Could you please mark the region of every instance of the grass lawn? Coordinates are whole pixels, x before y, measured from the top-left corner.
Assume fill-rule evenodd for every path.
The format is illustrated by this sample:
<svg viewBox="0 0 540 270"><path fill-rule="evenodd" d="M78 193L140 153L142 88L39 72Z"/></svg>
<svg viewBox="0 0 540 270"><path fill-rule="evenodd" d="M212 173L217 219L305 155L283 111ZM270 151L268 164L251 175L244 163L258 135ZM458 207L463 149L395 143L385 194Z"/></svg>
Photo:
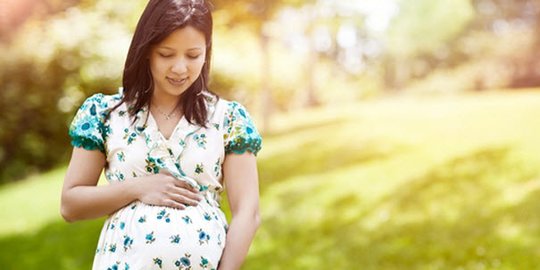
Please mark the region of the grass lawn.
<svg viewBox="0 0 540 270"><path fill-rule="evenodd" d="M337 108L323 108L280 116L274 119L274 132L265 136L264 146L259 156L259 165L263 222L246 263L244 269L524 269L533 269L540 265L540 172L540 92L523 91L511 93L495 92L484 94L449 97L398 97L362 102ZM61 221L58 210L60 189L65 167L15 184L0 187L0 264L2 269L89 269L102 220L67 224Z"/></svg>

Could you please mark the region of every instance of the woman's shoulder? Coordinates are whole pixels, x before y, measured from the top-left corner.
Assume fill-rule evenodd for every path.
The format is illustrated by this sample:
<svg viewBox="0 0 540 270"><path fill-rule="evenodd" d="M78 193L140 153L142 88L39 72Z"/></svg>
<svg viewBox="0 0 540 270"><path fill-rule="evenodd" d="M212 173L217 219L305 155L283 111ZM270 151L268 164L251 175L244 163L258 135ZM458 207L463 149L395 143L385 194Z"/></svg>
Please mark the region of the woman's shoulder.
<svg viewBox="0 0 540 270"><path fill-rule="evenodd" d="M232 100L223 100L224 111L225 111L223 122L225 150L225 153L234 153L241 154L247 151L251 152L256 155L261 148L262 139L251 116L246 108L240 102Z"/></svg>
<svg viewBox="0 0 540 270"><path fill-rule="evenodd" d="M121 101L122 97L122 92L120 92L113 94L95 93L88 97L83 103L81 107L82 108L89 106L95 106L99 108L100 109L106 109L110 108L114 106L119 102Z"/></svg>
<svg viewBox="0 0 540 270"><path fill-rule="evenodd" d="M111 110L113 108L121 101L122 97L122 93L120 92L115 94L95 93L86 98L82 104L79 108L77 115L87 115L100 118L100 119L104 120Z"/></svg>
<svg viewBox="0 0 540 270"><path fill-rule="evenodd" d="M229 114L235 111L241 110L246 112L247 108L238 101L234 100L230 100L220 97L219 98L215 103L217 108L221 109L225 114Z"/></svg>

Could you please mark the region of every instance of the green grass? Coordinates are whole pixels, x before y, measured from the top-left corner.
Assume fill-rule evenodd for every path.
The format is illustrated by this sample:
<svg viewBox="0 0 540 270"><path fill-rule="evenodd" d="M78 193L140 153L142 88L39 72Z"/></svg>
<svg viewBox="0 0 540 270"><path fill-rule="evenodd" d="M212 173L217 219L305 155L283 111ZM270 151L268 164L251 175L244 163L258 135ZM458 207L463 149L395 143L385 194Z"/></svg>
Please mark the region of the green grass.
<svg viewBox="0 0 540 270"><path fill-rule="evenodd" d="M0 222L0 237L10 234L30 233L39 229L45 224L58 220L60 216L59 210L62 181L65 172L65 168L61 168L44 174L31 177L24 181L6 185L0 187L0 214L1 218L4 222Z"/></svg>
<svg viewBox="0 0 540 270"><path fill-rule="evenodd" d="M540 187L540 117L540 92L518 92L448 97L413 98L406 97L369 101L351 105L298 112L276 117L274 133L265 136L264 147L259 156L263 223L243 269L533 269L540 264ZM0 264L3 269L89 269L102 220L67 224L61 221L58 213L59 197L64 168L22 182L0 188L0 217L4 222L0 226Z"/></svg>

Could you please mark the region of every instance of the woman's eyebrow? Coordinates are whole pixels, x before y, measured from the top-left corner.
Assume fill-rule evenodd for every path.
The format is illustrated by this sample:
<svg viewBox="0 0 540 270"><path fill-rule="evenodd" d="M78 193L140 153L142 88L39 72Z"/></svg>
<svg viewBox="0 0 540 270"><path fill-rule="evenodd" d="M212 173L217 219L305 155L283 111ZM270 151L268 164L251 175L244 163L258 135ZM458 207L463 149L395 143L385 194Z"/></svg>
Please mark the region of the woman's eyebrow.
<svg viewBox="0 0 540 270"><path fill-rule="evenodd" d="M161 46L158 46L158 48L162 49L166 49L174 51L176 51L176 49L165 45ZM195 47L187 49L187 51L198 51L202 50L203 47Z"/></svg>
<svg viewBox="0 0 540 270"><path fill-rule="evenodd" d="M174 52L175 49L171 47L165 46L158 46L158 48L163 49L173 50Z"/></svg>

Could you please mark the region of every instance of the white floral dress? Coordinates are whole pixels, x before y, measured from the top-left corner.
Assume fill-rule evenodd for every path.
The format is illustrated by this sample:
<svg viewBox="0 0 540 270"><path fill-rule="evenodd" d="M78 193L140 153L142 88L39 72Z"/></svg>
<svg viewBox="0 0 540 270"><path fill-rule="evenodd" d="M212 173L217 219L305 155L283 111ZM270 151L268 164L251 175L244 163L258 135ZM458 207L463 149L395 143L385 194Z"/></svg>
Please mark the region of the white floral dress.
<svg viewBox="0 0 540 270"><path fill-rule="evenodd" d="M129 116L125 103L107 115L112 107L120 102L121 93L113 95L95 94L87 99L79 109L70 127L69 133L73 146L102 151L106 155L107 163L105 170L106 179L111 183L119 182L150 174L167 173L198 188L205 198L196 206L189 206L184 210L160 206L149 205L136 201L115 212L106 221L101 232L93 264L93 270L162 269L217 269L226 240L227 222L219 204L220 199L219 194L223 191L222 174L222 164L226 154L250 152L257 154L261 147L261 138L245 108L239 103L216 98L205 92L209 117L207 127L190 124L184 117L180 120L169 139L165 139L158 130L157 124L147 108L141 109L133 118Z"/></svg>

